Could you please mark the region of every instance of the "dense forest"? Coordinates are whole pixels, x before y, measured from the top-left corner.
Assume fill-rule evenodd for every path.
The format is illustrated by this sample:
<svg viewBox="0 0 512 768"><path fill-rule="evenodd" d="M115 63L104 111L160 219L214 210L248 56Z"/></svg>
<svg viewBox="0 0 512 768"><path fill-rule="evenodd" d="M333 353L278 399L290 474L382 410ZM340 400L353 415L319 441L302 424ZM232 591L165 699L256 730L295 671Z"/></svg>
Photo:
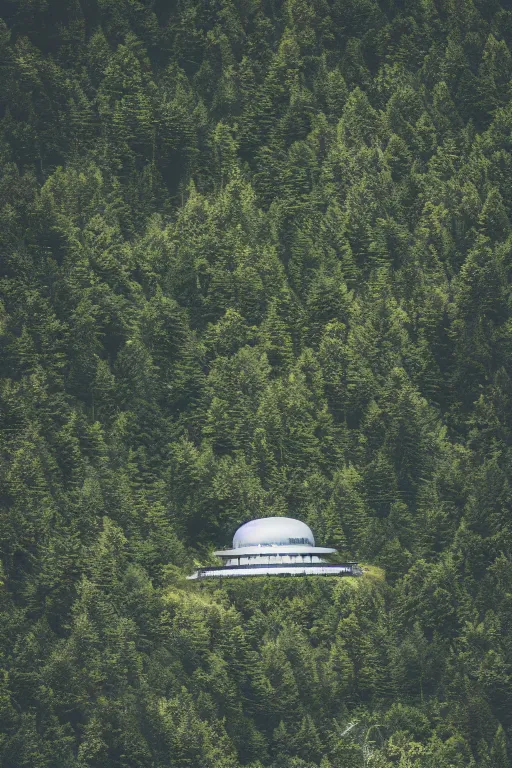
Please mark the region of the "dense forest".
<svg viewBox="0 0 512 768"><path fill-rule="evenodd" d="M512 237L512 13L506 0L4 0L0 1L0 766L10 768L510 768L512 751ZM185 579L249 519L272 515L296 517L311 525L319 543L373 567L361 578L252 579L198 584Z"/></svg>

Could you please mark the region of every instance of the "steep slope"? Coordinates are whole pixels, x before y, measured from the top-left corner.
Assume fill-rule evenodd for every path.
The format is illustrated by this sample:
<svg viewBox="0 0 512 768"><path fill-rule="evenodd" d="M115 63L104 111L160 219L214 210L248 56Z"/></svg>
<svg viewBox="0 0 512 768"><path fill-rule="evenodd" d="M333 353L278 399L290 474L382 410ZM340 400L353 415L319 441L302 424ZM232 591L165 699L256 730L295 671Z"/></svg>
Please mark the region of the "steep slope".
<svg viewBox="0 0 512 768"><path fill-rule="evenodd" d="M147 768L368 765L508 767L507 744L512 735L511 538L512 401L511 245L512 11L500 0L297 0L271 1L11 0L0 9L0 255L0 758L5 768ZM386 584L367 579L360 587L308 580L292 585L231 585L220 591L187 586L183 578L250 517L282 514L305 520L323 544L386 569Z"/></svg>

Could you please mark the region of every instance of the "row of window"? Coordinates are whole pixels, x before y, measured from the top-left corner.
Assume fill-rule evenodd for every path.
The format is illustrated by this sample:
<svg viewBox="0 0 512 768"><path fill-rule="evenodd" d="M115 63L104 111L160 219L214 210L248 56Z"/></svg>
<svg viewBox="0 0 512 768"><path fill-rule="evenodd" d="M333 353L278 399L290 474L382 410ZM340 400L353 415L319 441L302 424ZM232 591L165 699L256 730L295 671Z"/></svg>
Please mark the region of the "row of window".
<svg viewBox="0 0 512 768"><path fill-rule="evenodd" d="M298 555L272 555L262 556L256 555L252 556L243 556L231 559L227 561L226 565L237 565L252 564L256 563L261 564L292 563L323 563L322 559L317 556L296 554Z"/></svg>

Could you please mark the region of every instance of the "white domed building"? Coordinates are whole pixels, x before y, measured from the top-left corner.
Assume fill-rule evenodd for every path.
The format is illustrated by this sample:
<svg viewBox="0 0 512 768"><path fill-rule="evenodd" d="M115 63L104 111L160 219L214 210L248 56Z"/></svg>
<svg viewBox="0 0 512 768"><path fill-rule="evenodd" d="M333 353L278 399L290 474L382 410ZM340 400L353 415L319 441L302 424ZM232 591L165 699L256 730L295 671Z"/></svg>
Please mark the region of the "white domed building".
<svg viewBox="0 0 512 768"><path fill-rule="evenodd" d="M191 579L272 575L286 576L291 575L323 575L350 576L361 575L362 571L355 562L337 564L327 561L325 557L336 553L335 549L316 546L312 530L304 523L295 519L284 517L269 517L250 521L241 526L234 535L232 548L213 553L224 562L221 566L200 568L197 572L187 578Z"/></svg>

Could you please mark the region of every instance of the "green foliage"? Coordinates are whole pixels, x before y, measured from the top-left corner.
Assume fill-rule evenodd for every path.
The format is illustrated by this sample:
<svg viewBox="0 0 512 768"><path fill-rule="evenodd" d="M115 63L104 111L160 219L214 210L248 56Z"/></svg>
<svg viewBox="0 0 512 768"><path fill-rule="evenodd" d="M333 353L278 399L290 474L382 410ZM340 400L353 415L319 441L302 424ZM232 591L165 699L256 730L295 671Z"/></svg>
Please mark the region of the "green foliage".
<svg viewBox="0 0 512 768"><path fill-rule="evenodd" d="M3 768L272 768L510 767L512 729L511 556L512 395L511 244L512 15L505 0L292 0L283 3L114 0L4 2L0 26L0 388L0 763ZM248 580L220 585L186 582L194 563L207 563L242 522L265 515L299 516L311 525L320 542L366 564L363 579Z"/></svg>

